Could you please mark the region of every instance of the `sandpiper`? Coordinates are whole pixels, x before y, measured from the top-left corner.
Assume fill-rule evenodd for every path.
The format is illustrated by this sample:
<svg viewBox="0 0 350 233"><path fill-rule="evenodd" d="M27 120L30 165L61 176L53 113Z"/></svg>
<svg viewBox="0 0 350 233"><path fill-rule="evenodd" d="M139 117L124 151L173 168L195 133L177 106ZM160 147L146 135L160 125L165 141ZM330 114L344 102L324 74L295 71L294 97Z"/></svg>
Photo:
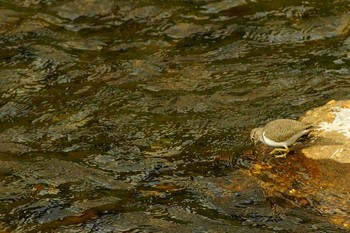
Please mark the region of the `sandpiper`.
<svg viewBox="0 0 350 233"><path fill-rule="evenodd" d="M250 136L255 145L259 141L260 141L269 146L275 147L276 148L269 153L274 154L276 158L286 157L290 150L288 147L294 144L301 136L309 134L312 129L312 125L302 123L298 121L289 119L278 119L273 121L272 121L267 124L263 127L259 128L254 128L251 132ZM277 151L280 154L276 154Z"/></svg>

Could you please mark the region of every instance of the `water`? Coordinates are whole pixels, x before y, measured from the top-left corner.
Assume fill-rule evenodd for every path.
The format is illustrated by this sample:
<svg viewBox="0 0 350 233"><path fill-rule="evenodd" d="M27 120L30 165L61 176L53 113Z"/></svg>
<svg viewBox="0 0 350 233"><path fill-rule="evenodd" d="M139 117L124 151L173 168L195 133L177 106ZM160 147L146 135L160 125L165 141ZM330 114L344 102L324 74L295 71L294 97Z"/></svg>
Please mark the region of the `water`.
<svg viewBox="0 0 350 233"><path fill-rule="evenodd" d="M0 189L0 230L7 232L180 232L272 232L277 231L304 232L345 232L349 209L338 210L339 219L332 221L332 211L320 213L320 207L314 204L309 196L300 201L285 195L266 193L266 178L279 172L288 173L281 162L269 161L276 168L269 172L248 151L252 148L248 139L250 129L274 119L283 117L296 119L311 108L322 105L332 99L349 99L350 18L348 1L261 1L197 0L161 1L153 0L137 1L87 0L61 1L39 0L16 1L0 0L0 7ZM307 172L301 171L304 177L297 180L304 185ZM315 186L309 185L308 193L316 194ZM341 196L335 190L334 196Z"/></svg>

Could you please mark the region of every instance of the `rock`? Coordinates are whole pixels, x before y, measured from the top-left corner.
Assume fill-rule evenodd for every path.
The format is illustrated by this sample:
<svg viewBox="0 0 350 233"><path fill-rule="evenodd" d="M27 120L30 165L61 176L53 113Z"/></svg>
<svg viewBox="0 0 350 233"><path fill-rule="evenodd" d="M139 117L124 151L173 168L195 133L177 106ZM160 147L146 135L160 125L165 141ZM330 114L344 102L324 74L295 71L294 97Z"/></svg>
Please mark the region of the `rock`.
<svg viewBox="0 0 350 233"><path fill-rule="evenodd" d="M350 100L346 101L333 101L335 100L329 102L325 105L310 111L301 119L301 121L313 124L316 128L310 135L312 138L311 143L302 150L306 157L314 159L329 159L334 160L340 163L350 163L350 113Z"/></svg>

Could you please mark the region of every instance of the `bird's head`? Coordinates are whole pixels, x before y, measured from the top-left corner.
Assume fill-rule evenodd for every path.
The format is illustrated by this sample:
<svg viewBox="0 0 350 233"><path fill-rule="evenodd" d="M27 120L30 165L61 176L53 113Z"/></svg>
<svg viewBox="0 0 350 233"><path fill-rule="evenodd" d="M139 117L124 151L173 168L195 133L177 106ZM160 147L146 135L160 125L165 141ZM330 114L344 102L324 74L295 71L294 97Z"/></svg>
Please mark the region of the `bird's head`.
<svg viewBox="0 0 350 233"><path fill-rule="evenodd" d="M256 128L252 129L252 130L250 134L250 138L252 142L256 145L259 141L262 141L262 136L263 128Z"/></svg>

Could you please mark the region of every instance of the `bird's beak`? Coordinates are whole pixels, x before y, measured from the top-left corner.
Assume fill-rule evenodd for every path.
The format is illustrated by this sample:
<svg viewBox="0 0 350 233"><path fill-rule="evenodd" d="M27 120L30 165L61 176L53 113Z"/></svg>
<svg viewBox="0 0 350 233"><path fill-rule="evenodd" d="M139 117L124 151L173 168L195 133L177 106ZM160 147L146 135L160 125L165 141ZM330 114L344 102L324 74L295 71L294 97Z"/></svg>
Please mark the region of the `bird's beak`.
<svg viewBox="0 0 350 233"><path fill-rule="evenodd" d="M252 153L254 156L255 153L257 142L255 139L255 137L252 141L251 139L253 145L252 146Z"/></svg>
<svg viewBox="0 0 350 233"><path fill-rule="evenodd" d="M258 143L259 142L255 141L253 143L253 155L254 155L257 149L257 145Z"/></svg>

